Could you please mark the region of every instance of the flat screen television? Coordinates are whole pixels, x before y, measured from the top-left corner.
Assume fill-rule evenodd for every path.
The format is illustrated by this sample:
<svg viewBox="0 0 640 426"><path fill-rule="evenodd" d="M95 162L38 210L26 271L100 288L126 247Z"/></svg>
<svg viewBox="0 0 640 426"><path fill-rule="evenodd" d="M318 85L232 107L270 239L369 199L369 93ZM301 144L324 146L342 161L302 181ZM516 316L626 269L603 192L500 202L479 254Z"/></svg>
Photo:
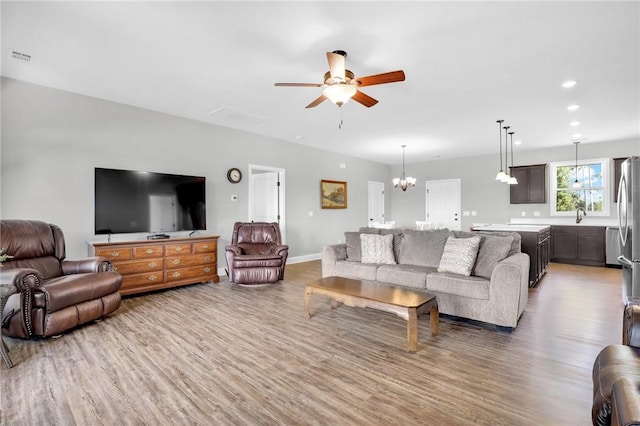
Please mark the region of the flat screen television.
<svg viewBox="0 0 640 426"><path fill-rule="evenodd" d="M102 168L95 168L95 234L137 233L163 233L168 232L206 230L205 177Z"/></svg>

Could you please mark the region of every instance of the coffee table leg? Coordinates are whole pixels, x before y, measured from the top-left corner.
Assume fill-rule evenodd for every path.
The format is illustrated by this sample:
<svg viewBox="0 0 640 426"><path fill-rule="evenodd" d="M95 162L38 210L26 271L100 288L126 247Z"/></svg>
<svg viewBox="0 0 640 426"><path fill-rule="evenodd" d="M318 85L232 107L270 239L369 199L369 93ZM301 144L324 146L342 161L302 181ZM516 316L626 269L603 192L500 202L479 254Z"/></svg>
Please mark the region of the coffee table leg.
<svg viewBox="0 0 640 426"><path fill-rule="evenodd" d="M407 332L408 344L408 352L417 352L418 333L417 318L418 317L416 308L408 308Z"/></svg>
<svg viewBox="0 0 640 426"><path fill-rule="evenodd" d="M439 312L437 307L432 307L430 311L430 327L432 336L437 336L438 334L439 322Z"/></svg>
<svg viewBox="0 0 640 426"><path fill-rule="evenodd" d="M304 302L304 311L307 318L309 319L311 318L309 308L309 301L310 295L312 292L310 288L308 286L305 291Z"/></svg>

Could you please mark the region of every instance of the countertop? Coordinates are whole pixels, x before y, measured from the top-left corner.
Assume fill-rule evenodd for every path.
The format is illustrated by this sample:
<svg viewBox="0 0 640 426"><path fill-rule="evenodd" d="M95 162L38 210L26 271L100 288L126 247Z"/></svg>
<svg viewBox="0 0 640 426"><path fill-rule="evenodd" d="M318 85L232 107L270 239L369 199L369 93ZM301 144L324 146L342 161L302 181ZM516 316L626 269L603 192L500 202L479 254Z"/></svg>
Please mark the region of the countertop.
<svg viewBox="0 0 640 426"><path fill-rule="evenodd" d="M485 224L487 225L473 226L471 229L475 231L487 231L510 232L539 232L550 229L550 225L537 225L515 224Z"/></svg>
<svg viewBox="0 0 640 426"><path fill-rule="evenodd" d="M606 218L594 216L583 216L583 220L577 225L575 214L571 216L559 217L531 218L511 218L508 224L523 225L556 225L579 226L593 226L614 227L618 226L617 218L613 219L606 217Z"/></svg>

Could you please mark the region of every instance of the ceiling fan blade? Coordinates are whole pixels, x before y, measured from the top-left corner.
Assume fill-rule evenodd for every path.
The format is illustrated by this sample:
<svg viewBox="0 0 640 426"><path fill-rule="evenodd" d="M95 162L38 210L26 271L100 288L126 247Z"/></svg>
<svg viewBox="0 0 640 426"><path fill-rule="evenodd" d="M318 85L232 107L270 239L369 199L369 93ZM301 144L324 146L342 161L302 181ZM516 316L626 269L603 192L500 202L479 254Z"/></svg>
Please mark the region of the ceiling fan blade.
<svg viewBox="0 0 640 426"><path fill-rule="evenodd" d="M367 107L369 107L373 106L379 102L375 99L358 90L355 94L351 99Z"/></svg>
<svg viewBox="0 0 640 426"><path fill-rule="evenodd" d="M307 104L306 108L311 108L316 106L323 102L323 101L327 99L324 95L321 95L308 105Z"/></svg>
<svg viewBox="0 0 640 426"><path fill-rule="evenodd" d="M285 87L319 87L323 86L323 84L313 83L275 83L274 86Z"/></svg>
<svg viewBox="0 0 640 426"><path fill-rule="evenodd" d="M404 81L406 76L402 70L397 70L399 71L395 71L379 74L356 78L357 83L361 87L395 82Z"/></svg>
<svg viewBox="0 0 640 426"><path fill-rule="evenodd" d="M338 80L339 82L343 82L345 79L345 57L344 55L332 52L327 52L327 56L331 77Z"/></svg>

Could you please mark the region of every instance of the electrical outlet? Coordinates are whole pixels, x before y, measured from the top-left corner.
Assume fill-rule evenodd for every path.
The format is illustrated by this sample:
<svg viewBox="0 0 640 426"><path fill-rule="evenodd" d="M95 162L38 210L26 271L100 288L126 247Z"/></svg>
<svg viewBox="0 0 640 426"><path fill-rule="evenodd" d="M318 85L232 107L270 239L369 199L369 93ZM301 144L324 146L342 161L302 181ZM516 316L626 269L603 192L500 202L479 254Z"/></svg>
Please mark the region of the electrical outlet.
<svg viewBox="0 0 640 426"><path fill-rule="evenodd" d="M470 212L468 211L463 211L463 216L470 216Z"/></svg>
<svg viewBox="0 0 640 426"><path fill-rule="evenodd" d="M521 214L522 217L526 217L526 211L522 211Z"/></svg>
<svg viewBox="0 0 640 426"><path fill-rule="evenodd" d="M471 214L473 216L477 216L477 211L472 211Z"/></svg>

